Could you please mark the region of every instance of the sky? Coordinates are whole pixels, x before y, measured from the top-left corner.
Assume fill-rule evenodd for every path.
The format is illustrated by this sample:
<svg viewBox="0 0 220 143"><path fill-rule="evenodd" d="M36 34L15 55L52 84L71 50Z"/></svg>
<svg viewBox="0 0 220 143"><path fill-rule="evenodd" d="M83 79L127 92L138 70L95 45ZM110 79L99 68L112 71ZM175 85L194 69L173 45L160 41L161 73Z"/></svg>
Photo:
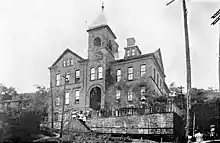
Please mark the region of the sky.
<svg viewBox="0 0 220 143"><path fill-rule="evenodd" d="M127 38L132 37L136 38L136 43L144 54L156 51L159 47L161 49L167 84L174 82L178 85L186 86L186 72L185 45L183 23L183 16L181 0L177 0L167 7L166 3L170 0L79 0L6 0L0 0L0 73L0 82L7 86L15 87L18 92L31 92L35 91L35 84L49 86L49 72L48 68L62 53L67 47L84 58L87 58L88 39L87 28L96 18L101 11L101 4L104 2L106 18L110 27L117 37L117 41L119 45L120 56L123 57L125 47ZM211 87L218 88L218 53L219 25L211 26L212 21L211 17L220 7L220 0L187 0L190 47L192 78L192 87L201 88L206 88Z"/></svg>

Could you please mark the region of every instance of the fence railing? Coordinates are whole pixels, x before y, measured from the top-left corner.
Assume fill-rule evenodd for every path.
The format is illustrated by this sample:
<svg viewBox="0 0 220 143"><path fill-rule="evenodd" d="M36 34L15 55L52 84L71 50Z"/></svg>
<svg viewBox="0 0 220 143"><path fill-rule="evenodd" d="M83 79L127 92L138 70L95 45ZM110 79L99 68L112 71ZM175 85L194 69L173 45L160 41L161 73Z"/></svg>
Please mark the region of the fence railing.
<svg viewBox="0 0 220 143"><path fill-rule="evenodd" d="M121 108L109 110L102 110L92 111L91 115L88 117L114 117L123 116L140 115L152 114L161 113L171 113L173 112L180 116L182 116L182 111L174 104L169 104L167 105L159 105L148 107L150 106L140 108L130 107Z"/></svg>

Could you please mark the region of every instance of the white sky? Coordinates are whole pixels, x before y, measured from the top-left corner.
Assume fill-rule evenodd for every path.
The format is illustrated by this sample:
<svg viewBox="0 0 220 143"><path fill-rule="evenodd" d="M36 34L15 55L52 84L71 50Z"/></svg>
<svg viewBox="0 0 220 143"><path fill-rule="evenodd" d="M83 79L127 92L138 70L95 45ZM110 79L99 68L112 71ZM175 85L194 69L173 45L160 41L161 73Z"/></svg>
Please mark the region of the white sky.
<svg viewBox="0 0 220 143"><path fill-rule="evenodd" d="M8 86L13 86L20 92L31 92L35 90L34 84L49 85L49 72L48 68L67 47L84 58L87 58L87 30L86 20L90 25L100 12L102 0L6 0L0 0L0 63L1 67L0 72L0 82ZM186 86L186 76L185 53L183 22L182 7L181 0L177 0L168 7L164 5L170 0L104 0L106 17L111 28L116 35L120 48L122 52L126 44L126 38L131 37L135 38L139 47L143 53L149 53L161 48L167 83L175 82L179 85ZM210 26L211 21L210 17L220 8L220 0L188 0L189 27L191 58L192 80L192 86L197 88L218 87L218 25Z"/></svg>

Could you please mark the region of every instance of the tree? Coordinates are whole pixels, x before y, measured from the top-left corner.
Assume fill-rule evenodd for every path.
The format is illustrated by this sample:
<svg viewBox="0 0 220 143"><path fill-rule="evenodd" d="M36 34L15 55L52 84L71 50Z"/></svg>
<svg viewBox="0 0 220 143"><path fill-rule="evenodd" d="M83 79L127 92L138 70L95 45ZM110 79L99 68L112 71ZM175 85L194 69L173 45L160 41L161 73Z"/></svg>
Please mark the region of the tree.
<svg viewBox="0 0 220 143"><path fill-rule="evenodd" d="M2 101L7 100L11 100L12 98L17 96L18 94L15 88L13 87L9 87L9 88L4 85L1 83L0 84L0 93L2 100Z"/></svg>
<svg viewBox="0 0 220 143"><path fill-rule="evenodd" d="M4 117L6 118L5 123L8 123L10 126L10 128L6 134L4 135L9 137L4 139L9 140L16 142L22 142L31 141L36 138L32 137L37 135L40 134L40 123L43 122L47 114L48 104L48 93L49 95L47 88L44 86L36 86L36 92L32 93L23 93L19 95L18 96L21 102L26 100L27 99L31 99L32 103L31 107L17 112L16 107L14 108L16 109L10 108L9 108L4 112L6 113Z"/></svg>

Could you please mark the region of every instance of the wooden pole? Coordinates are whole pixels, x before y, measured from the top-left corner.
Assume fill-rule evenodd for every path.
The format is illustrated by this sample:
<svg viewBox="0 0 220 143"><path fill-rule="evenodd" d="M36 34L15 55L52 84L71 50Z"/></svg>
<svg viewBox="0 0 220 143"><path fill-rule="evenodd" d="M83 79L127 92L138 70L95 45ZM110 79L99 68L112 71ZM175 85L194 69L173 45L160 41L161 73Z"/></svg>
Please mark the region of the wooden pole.
<svg viewBox="0 0 220 143"><path fill-rule="evenodd" d="M186 137L188 137L190 126L190 117L191 101L191 97L190 93L191 87L191 72L190 57L189 40L188 30L187 19L187 14L186 1L184 0L182 0L183 4L183 9L184 19L184 23L185 39L185 43L186 57L186 61L187 77L187 113L186 130Z"/></svg>
<svg viewBox="0 0 220 143"><path fill-rule="evenodd" d="M195 133L195 109L194 109L193 122L193 137Z"/></svg>
<svg viewBox="0 0 220 143"><path fill-rule="evenodd" d="M219 74L218 72L219 80L219 91L220 93L220 23L219 25L219 31L218 29L219 35L219 54L218 58L219 60L218 60L219 72L218 70Z"/></svg>
<svg viewBox="0 0 220 143"><path fill-rule="evenodd" d="M65 102L65 98L66 90L65 92L66 88L66 73L64 76L64 94L62 100L63 98L62 107L61 120L61 127L60 134L60 138L62 138L63 131L63 127L64 113Z"/></svg>
<svg viewBox="0 0 220 143"><path fill-rule="evenodd" d="M51 92L50 90L51 94L51 126L52 130L54 127L53 116L54 112L53 103L53 99L52 86L52 73L50 68L50 88Z"/></svg>

